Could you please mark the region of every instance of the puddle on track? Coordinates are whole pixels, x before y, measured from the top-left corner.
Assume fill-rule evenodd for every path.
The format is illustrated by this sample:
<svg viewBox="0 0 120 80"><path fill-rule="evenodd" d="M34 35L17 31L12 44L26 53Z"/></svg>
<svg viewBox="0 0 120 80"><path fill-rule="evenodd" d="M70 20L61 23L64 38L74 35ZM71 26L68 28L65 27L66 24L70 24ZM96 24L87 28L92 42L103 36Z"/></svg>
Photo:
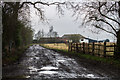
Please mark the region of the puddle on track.
<svg viewBox="0 0 120 80"><path fill-rule="evenodd" d="M39 70L57 70L59 68L56 67L49 66L45 67L43 67Z"/></svg>
<svg viewBox="0 0 120 80"><path fill-rule="evenodd" d="M36 72L41 69L38 69L33 66L29 67L28 67L31 73L32 72Z"/></svg>
<svg viewBox="0 0 120 80"><path fill-rule="evenodd" d="M59 62L65 62L65 60L56 60Z"/></svg>
<svg viewBox="0 0 120 80"><path fill-rule="evenodd" d="M30 78L30 76L25 76L25 78Z"/></svg>
<svg viewBox="0 0 120 80"><path fill-rule="evenodd" d="M102 77L97 77L92 74L85 74L87 75L83 74L79 76L82 76L80 77L91 78L104 78Z"/></svg>
<svg viewBox="0 0 120 80"><path fill-rule="evenodd" d="M53 74L57 74L59 72L55 71L40 71L39 74L51 74L49 75Z"/></svg>

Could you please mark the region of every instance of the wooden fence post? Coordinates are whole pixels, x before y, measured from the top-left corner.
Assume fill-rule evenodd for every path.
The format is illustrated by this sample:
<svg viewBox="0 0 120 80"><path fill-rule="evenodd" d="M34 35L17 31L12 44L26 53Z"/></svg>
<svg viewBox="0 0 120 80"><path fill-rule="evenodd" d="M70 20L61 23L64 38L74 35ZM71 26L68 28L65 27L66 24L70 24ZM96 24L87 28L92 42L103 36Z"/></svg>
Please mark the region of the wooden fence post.
<svg viewBox="0 0 120 80"><path fill-rule="evenodd" d="M78 43L76 43L76 52L79 52Z"/></svg>
<svg viewBox="0 0 120 80"><path fill-rule="evenodd" d="M83 53L85 53L85 43L83 41Z"/></svg>
<svg viewBox="0 0 120 80"><path fill-rule="evenodd" d="M74 50L72 51L76 52L76 43L73 43Z"/></svg>
<svg viewBox="0 0 120 80"><path fill-rule="evenodd" d="M98 56L100 56L100 43L99 41L98 48Z"/></svg>
<svg viewBox="0 0 120 80"><path fill-rule="evenodd" d="M80 52L82 50L81 47L81 42L80 45Z"/></svg>
<svg viewBox="0 0 120 80"><path fill-rule="evenodd" d="M104 42L104 55L102 56L106 57L106 42Z"/></svg>
<svg viewBox="0 0 120 80"><path fill-rule="evenodd" d="M88 44L88 55L89 53L89 42Z"/></svg>
<svg viewBox="0 0 120 80"><path fill-rule="evenodd" d="M72 48L73 46L72 51L75 51L75 44L73 42L72 46Z"/></svg>
<svg viewBox="0 0 120 80"><path fill-rule="evenodd" d="M114 44L114 55L112 56L115 56L116 52L116 47L117 47L115 43Z"/></svg>
<svg viewBox="0 0 120 80"><path fill-rule="evenodd" d="M68 43L68 51L72 50L71 49L71 45L72 44Z"/></svg>
<svg viewBox="0 0 120 80"><path fill-rule="evenodd" d="M92 55L94 55L94 49L95 45L93 41L92 48Z"/></svg>
<svg viewBox="0 0 120 80"><path fill-rule="evenodd" d="M70 50L72 53L72 42L71 44L70 48L71 46Z"/></svg>

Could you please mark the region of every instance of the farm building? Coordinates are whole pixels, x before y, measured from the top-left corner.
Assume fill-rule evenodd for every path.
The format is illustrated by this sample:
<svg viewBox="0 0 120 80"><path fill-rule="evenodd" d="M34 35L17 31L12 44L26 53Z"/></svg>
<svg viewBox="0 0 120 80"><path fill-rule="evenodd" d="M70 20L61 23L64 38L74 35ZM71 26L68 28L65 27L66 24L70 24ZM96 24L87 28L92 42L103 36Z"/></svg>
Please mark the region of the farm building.
<svg viewBox="0 0 120 80"><path fill-rule="evenodd" d="M110 42L110 40L109 39L103 40L98 40L100 41L88 38L82 38L79 40L82 44L82 42L88 43L97 42Z"/></svg>
<svg viewBox="0 0 120 80"><path fill-rule="evenodd" d="M78 41L81 43L85 42L86 43L90 42L89 41L89 40L85 38L82 38Z"/></svg>
<svg viewBox="0 0 120 80"><path fill-rule="evenodd" d="M64 34L62 37L62 38L67 40L67 42L79 42L80 39L84 39L85 37L79 34Z"/></svg>
<svg viewBox="0 0 120 80"><path fill-rule="evenodd" d="M67 40L65 40L60 37L43 37L45 38L40 38L40 39L36 41L34 39L34 43L63 43Z"/></svg>

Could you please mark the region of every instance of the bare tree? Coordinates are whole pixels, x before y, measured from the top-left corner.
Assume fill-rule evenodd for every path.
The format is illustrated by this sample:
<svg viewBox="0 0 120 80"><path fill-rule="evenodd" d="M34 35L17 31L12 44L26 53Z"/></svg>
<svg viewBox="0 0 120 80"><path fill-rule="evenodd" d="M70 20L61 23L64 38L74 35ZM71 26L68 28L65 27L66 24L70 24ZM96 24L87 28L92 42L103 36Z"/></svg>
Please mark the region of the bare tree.
<svg viewBox="0 0 120 80"><path fill-rule="evenodd" d="M44 37L44 33L43 29L41 30L39 30L35 35L35 37L38 41L39 39Z"/></svg>
<svg viewBox="0 0 120 80"><path fill-rule="evenodd" d="M58 37L58 32L54 31L54 33L53 31L54 37Z"/></svg>
<svg viewBox="0 0 120 80"><path fill-rule="evenodd" d="M114 55L115 55L115 58L120 58L120 1L117 2L118 1L114 2L116 1L113 1L109 2L83 2L82 6L81 4L71 4L71 9L73 9L74 13L73 15L78 17L76 18L78 21L79 17L84 10L84 13L85 17L84 15L83 25L92 24L91 26L93 26L98 29L102 30L106 32L114 35L117 39L117 46L116 51Z"/></svg>
<svg viewBox="0 0 120 80"><path fill-rule="evenodd" d="M48 37L58 37L58 33L57 32L53 30L53 26L51 26L48 33Z"/></svg>
<svg viewBox="0 0 120 80"><path fill-rule="evenodd" d="M42 29L41 33L42 37L44 37L45 33L43 29Z"/></svg>
<svg viewBox="0 0 120 80"><path fill-rule="evenodd" d="M54 5L58 6L58 9L60 9L60 6L66 3L64 2L50 2L52 3L48 2L41 1L38 1L34 2L3 2L2 5L2 9L3 15L2 13L3 18L2 23L3 21L3 29L4 27L3 32L3 40L4 38L3 42L4 40L3 44L4 43L7 45L11 44L12 42L16 43L14 44L17 45L18 38L17 38L18 36L14 33L19 33L19 29L18 31L17 29L21 28L17 26L18 24L18 22L19 20L25 24L28 25L29 19L29 12L30 14L29 10L31 5L32 6L37 10L40 17L40 19L44 21L45 20L44 11L45 10L43 10L38 6L37 5L37 4L41 4L41 6L47 6ZM7 36L8 40L6 38ZM5 35L7 34L8 36Z"/></svg>

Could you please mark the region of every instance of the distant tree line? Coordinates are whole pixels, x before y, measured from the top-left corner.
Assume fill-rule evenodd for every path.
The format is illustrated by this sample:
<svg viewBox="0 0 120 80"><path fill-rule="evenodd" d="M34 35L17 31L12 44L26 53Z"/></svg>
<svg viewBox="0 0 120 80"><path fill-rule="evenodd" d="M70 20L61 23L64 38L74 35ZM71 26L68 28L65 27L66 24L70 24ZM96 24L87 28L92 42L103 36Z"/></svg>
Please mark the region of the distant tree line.
<svg viewBox="0 0 120 80"><path fill-rule="evenodd" d="M48 33L45 33L43 29L38 31L35 35L35 40L40 40L42 37L42 39L46 37L47 38L54 38L58 37L58 32L54 31L54 30L53 26L51 26Z"/></svg>

